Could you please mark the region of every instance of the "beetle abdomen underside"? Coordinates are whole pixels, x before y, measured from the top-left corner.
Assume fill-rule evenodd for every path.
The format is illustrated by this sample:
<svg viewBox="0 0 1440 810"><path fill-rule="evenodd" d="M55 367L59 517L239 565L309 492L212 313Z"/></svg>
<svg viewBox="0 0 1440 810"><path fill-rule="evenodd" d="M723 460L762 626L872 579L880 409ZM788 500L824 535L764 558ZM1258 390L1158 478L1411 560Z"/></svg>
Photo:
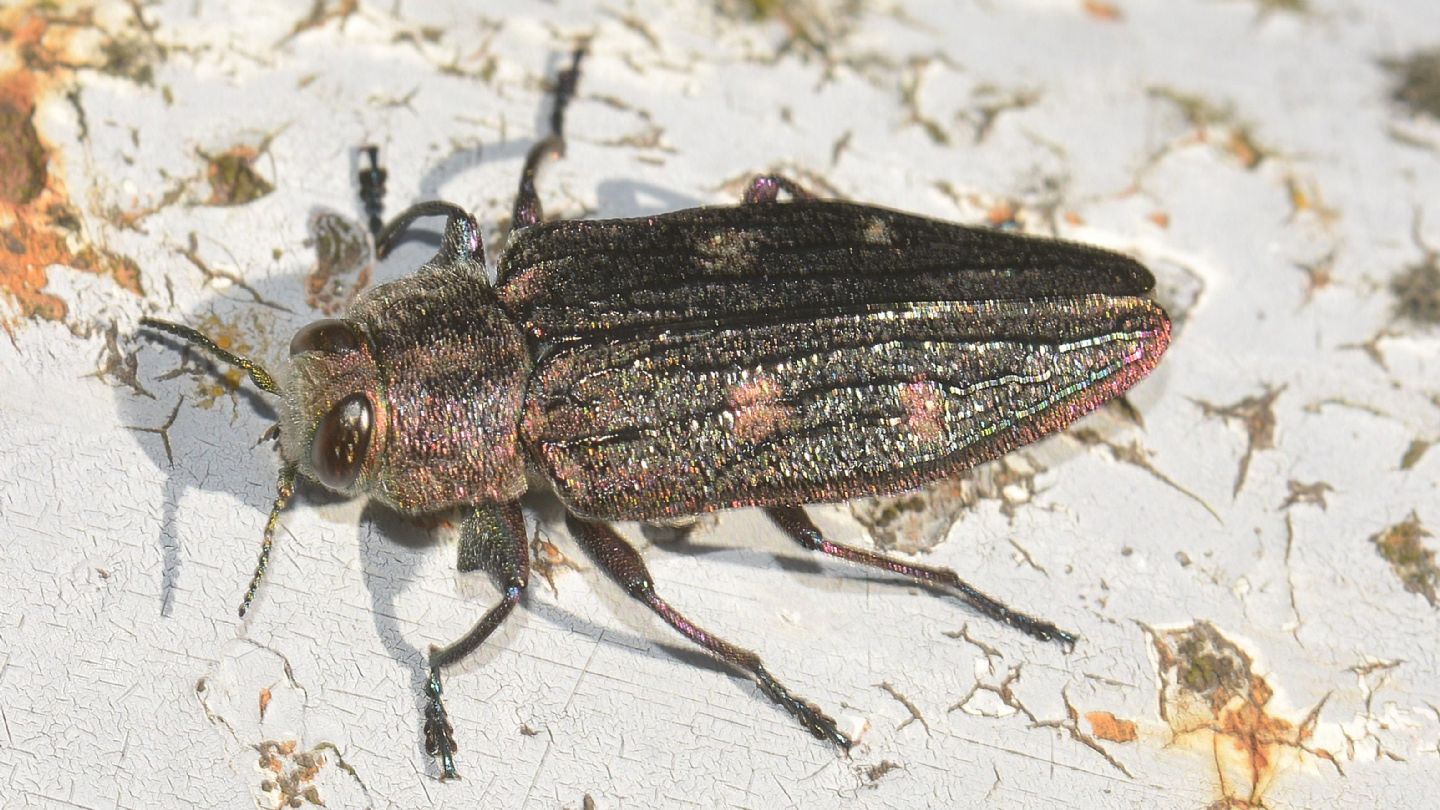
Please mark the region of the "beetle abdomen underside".
<svg viewBox="0 0 1440 810"><path fill-rule="evenodd" d="M537 364L526 399L521 438L572 510L598 518L647 520L733 507L832 501L907 489L993 458L1060 429L1132 385L1152 369L1169 343L1170 323L1163 310L1144 297L1091 295L1044 300L883 304L846 312L686 330L644 331L559 345Z"/></svg>

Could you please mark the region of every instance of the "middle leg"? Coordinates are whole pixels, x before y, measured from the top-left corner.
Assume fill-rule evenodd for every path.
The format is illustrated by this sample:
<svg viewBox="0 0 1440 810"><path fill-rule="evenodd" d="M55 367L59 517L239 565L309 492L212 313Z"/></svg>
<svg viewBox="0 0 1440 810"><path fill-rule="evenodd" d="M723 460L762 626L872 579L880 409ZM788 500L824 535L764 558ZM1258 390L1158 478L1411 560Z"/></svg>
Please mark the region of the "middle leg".
<svg viewBox="0 0 1440 810"><path fill-rule="evenodd" d="M549 134L530 149L525 161L513 210L511 230L518 230L539 223L543 218L542 207L535 184L536 176L542 160L550 154L563 155L565 150L564 129L564 116L569 103L574 96L579 76L579 65L586 52L587 44L583 43L573 51L569 68L561 71L557 77Z"/></svg>

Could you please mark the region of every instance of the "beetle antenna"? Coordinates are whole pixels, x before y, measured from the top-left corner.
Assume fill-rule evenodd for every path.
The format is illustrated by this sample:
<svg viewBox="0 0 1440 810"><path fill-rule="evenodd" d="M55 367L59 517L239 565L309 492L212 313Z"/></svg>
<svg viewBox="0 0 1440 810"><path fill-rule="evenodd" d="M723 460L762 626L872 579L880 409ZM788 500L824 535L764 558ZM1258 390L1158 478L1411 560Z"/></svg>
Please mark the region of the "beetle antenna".
<svg viewBox="0 0 1440 810"><path fill-rule="evenodd" d="M140 321L141 326L163 332L202 347L220 360L245 370L255 385L266 392L280 396L281 392L273 377L262 367L250 359L232 353L222 348L212 339L197 330L184 325L144 316Z"/></svg>
<svg viewBox="0 0 1440 810"><path fill-rule="evenodd" d="M268 565L274 540L274 535L280 514L287 506L293 495L297 469L294 465L286 465L280 472L277 487L277 494L264 530L261 552L254 572L238 612L241 619L245 616L255 596Z"/></svg>

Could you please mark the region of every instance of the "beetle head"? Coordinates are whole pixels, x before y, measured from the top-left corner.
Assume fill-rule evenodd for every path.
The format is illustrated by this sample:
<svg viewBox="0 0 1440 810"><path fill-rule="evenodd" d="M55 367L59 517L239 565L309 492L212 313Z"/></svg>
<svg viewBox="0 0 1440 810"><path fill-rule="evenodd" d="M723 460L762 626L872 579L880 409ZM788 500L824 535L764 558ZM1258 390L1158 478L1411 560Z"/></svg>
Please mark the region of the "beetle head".
<svg viewBox="0 0 1440 810"><path fill-rule="evenodd" d="M327 319L311 323L298 331L290 343L290 364L285 381L279 434L282 456L302 474L335 491L350 495L369 493L379 472L386 433L387 414L371 349L361 330L350 321Z"/></svg>

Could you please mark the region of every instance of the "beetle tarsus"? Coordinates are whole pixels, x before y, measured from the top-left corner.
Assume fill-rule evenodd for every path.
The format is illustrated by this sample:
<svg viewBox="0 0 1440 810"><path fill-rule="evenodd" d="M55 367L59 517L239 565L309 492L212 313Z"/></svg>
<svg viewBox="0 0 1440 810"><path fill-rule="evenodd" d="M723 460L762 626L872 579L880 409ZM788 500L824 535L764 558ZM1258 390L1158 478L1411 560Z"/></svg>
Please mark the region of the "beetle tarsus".
<svg viewBox="0 0 1440 810"><path fill-rule="evenodd" d="M780 175L769 174L753 177L743 197L744 204L767 204L777 202L779 193L783 190L795 199L814 200L816 196L796 182Z"/></svg>
<svg viewBox="0 0 1440 810"><path fill-rule="evenodd" d="M454 760L454 753L457 748L453 734L453 729L442 701L442 686L438 667L432 667L426 688L427 702L425 710L425 723L424 730L427 753L440 758L442 769L442 779L459 779Z"/></svg>
<svg viewBox="0 0 1440 810"><path fill-rule="evenodd" d="M503 622L520 602L528 581L529 565L527 536L522 510L517 500L508 503L483 505L475 508L463 522L458 550L457 568L462 571L486 570L503 591L502 600L488 611L466 634L446 646L432 648L429 655L430 675L426 685L425 738L427 753L440 758L445 779L457 778L453 755L456 748L453 731L443 704L440 670L465 658L477 649Z"/></svg>
<svg viewBox="0 0 1440 810"><path fill-rule="evenodd" d="M361 168L357 175L361 202L368 219L368 224L372 237L378 237L383 227L383 212L385 189L388 172L378 163L378 147L371 145L360 147L360 152L368 160L369 168Z"/></svg>
<svg viewBox="0 0 1440 810"><path fill-rule="evenodd" d="M765 512L785 533L804 548L855 563L885 570L900 575L927 587L946 589L957 593L975 609L984 615L1042 641L1055 641L1072 650L1078 638L1051 623L1014 610L964 581L951 569L914 563L896 557L828 541L801 507L768 507Z"/></svg>
<svg viewBox="0 0 1440 810"><path fill-rule="evenodd" d="M815 737L829 741L848 752L854 742L839 729L835 721L812 703L792 693L772 677L757 654L719 638L690 621L655 592L654 583L640 553L607 524L584 519L571 514L567 522L577 541L596 564L633 597L642 602L673 628L718 659L748 674L768 697L792 715Z"/></svg>

